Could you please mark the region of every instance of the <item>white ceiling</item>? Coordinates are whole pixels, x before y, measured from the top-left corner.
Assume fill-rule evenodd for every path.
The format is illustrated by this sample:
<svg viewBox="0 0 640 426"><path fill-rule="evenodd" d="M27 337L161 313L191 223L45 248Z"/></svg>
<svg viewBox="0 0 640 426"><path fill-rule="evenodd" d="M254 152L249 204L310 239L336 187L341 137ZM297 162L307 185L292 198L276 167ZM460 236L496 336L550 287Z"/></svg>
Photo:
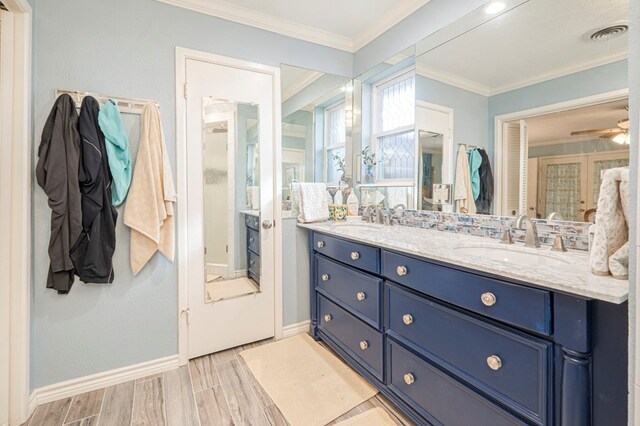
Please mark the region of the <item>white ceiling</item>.
<svg viewBox="0 0 640 426"><path fill-rule="evenodd" d="M628 35L624 35L607 41L594 42L588 39L588 34L610 24L628 19L628 0L531 0L526 3L419 57L417 72L486 95L499 93L622 59L627 56Z"/></svg>
<svg viewBox="0 0 640 426"><path fill-rule="evenodd" d="M160 1L255 27L352 52L356 51L430 1L428 0L257 0L158 0Z"/></svg>
<svg viewBox="0 0 640 426"><path fill-rule="evenodd" d="M616 128L618 121L628 118L628 113L625 108L628 104L628 99L581 108L526 119L529 142L530 146L548 145L561 142L583 142L598 139L600 135L590 135L570 136L571 132L582 130Z"/></svg>

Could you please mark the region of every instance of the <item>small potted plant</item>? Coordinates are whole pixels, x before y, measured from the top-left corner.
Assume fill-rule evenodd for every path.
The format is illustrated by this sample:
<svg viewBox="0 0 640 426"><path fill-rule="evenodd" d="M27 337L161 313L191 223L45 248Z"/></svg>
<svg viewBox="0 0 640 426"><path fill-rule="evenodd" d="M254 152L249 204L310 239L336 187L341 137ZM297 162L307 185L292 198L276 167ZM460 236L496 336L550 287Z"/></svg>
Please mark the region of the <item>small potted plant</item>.
<svg viewBox="0 0 640 426"><path fill-rule="evenodd" d="M376 154L371 150L370 146L367 146L362 152L362 157L365 168L365 183L370 184L375 183L375 167L377 164L376 158Z"/></svg>
<svg viewBox="0 0 640 426"><path fill-rule="evenodd" d="M344 181L346 163L344 158L334 153L331 157L335 164L336 168L340 175L340 182Z"/></svg>

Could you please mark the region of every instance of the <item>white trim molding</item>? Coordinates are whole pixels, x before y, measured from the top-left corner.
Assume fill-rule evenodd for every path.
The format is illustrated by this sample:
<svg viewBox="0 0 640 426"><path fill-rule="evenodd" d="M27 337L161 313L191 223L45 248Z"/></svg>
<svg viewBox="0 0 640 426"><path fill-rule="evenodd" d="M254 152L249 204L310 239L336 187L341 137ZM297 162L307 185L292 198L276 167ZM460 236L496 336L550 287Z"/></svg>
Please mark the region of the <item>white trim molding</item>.
<svg viewBox="0 0 640 426"><path fill-rule="evenodd" d="M298 39L318 44L353 53L369 43L389 29L396 25L417 10L426 4L431 0L414 0L402 2L406 7L396 5L382 17L374 22L365 25L364 29L352 37L298 23L292 20L282 18L221 0L157 0L157 1L201 13Z"/></svg>
<svg viewBox="0 0 640 426"><path fill-rule="evenodd" d="M284 102L299 92L304 89L324 75L324 73L318 71L314 71L310 73L310 74L295 82L288 87L282 91L282 102Z"/></svg>
<svg viewBox="0 0 640 426"><path fill-rule="evenodd" d="M34 391L31 397L31 404L35 406L39 405L99 389L171 370L179 367L179 360L177 355L174 355L104 372L61 382L39 388Z"/></svg>
<svg viewBox="0 0 640 426"><path fill-rule="evenodd" d="M0 100L2 131L0 135L0 167L2 174L0 185L0 223L8 225L7 229L0 225L3 237L0 241L0 267L5 274L7 288L3 289L2 297L8 297L8 322L1 325L8 327L9 397L9 424L21 424L30 417L29 405L30 363L31 235L31 172L32 138L31 132L32 72L31 68L32 10L27 0L2 0L9 12L4 12L4 17L11 21L11 48L10 57L3 52L3 74L10 74L9 81L3 78ZM8 35L3 27L3 51L7 47L4 38Z"/></svg>
<svg viewBox="0 0 640 426"><path fill-rule="evenodd" d="M310 325L311 323L309 319L304 321L300 322L283 327L282 337L283 339L295 336L301 334L310 332Z"/></svg>
<svg viewBox="0 0 640 426"><path fill-rule="evenodd" d="M416 62L416 74L459 88L465 90L487 97L491 95L491 88L483 84L457 76L457 75L433 68L419 62Z"/></svg>

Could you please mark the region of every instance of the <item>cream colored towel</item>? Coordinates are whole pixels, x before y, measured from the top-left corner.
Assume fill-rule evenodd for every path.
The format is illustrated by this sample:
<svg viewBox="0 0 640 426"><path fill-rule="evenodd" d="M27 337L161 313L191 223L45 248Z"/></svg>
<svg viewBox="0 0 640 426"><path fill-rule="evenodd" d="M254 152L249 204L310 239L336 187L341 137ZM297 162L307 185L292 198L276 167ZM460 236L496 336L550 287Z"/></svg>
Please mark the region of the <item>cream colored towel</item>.
<svg viewBox="0 0 640 426"><path fill-rule="evenodd" d="M470 171L466 146L462 145L459 148L456 166L455 187L456 213L476 214L476 207L472 191Z"/></svg>
<svg viewBox="0 0 640 426"><path fill-rule="evenodd" d="M628 168L614 168L606 171L601 184L596 215L595 233L590 255L590 264L593 273L597 275L607 275L612 274L614 278L623 279L628 279L628 258L629 254L628 237L629 194L628 189L629 172Z"/></svg>
<svg viewBox="0 0 640 426"><path fill-rule="evenodd" d="M300 212L298 218L299 222L306 223L322 221L327 220L329 217L328 205L326 195L326 185L323 183L300 183Z"/></svg>
<svg viewBox="0 0 640 426"><path fill-rule="evenodd" d="M124 223L131 228L131 240L130 255L131 265L134 275L138 274L156 251L160 251L167 259L173 262L175 249L174 236L174 205L176 198L172 174L165 145L159 110L155 104L148 104L144 107L141 117L141 125L140 144L132 181L124 213Z"/></svg>

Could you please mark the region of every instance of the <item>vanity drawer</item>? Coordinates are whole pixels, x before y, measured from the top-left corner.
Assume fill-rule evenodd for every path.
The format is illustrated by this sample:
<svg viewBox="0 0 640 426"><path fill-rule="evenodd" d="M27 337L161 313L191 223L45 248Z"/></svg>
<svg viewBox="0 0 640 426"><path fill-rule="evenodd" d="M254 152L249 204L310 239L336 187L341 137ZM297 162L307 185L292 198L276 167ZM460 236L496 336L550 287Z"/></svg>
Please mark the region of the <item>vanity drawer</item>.
<svg viewBox="0 0 640 426"><path fill-rule="evenodd" d="M519 327L546 335L551 335L551 301L550 292L509 283L438 265L403 255L383 250L382 254L383 274L387 278L423 293L481 314Z"/></svg>
<svg viewBox="0 0 640 426"><path fill-rule="evenodd" d="M246 226L257 231L259 230L259 219L257 216L249 215L245 215L245 222Z"/></svg>
<svg viewBox="0 0 640 426"><path fill-rule="evenodd" d="M260 276L260 256L259 256L254 253L250 251L247 251L248 255L248 268L249 272L258 277Z"/></svg>
<svg viewBox="0 0 640 426"><path fill-rule="evenodd" d="M455 374L538 424L546 424L549 393L550 360L552 345L540 339L509 331L484 322L392 285L386 284L387 308L387 330L388 334L435 360Z"/></svg>
<svg viewBox="0 0 640 426"><path fill-rule="evenodd" d="M319 296L319 311L318 328L331 336L344 347L346 351L375 376L381 381L383 377L383 335L376 330L370 327L346 311L322 296Z"/></svg>
<svg viewBox="0 0 640 426"><path fill-rule="evenodd" d="M251 228L247 228L247 241L248 249L259 255L260 253L260 237L259 232Z"/></svg>
<svg viewBox="0 0 640 426"><path fill-rule="evenodd" d="M345 240L314 232L313 237L313 246L314 250L326 256L357 268L378 274L380 273L380 263L379 259L380 249Z"/></svg>
<svg viewBox="0 0 640 426"><path fill-rule="evenodd" d="M380 329L381 319L380 303L382 291L382 280L325 258L315 254L316 268L316 275L315 286L317 291L330 298L336 300L343 305L347 306L352 313L376 328Z"/></svg>
<svg viewBox="0 0 640 426"><path fill-rule="evenodd" d="M424 417L435 425L463 425L486 426L523 425L524 423L484 398L433 365L412 353L391 339L387 339L387 360L389 366L387 379L388 387L402 399L411 401L418 406L414 408Z"/></svg>

